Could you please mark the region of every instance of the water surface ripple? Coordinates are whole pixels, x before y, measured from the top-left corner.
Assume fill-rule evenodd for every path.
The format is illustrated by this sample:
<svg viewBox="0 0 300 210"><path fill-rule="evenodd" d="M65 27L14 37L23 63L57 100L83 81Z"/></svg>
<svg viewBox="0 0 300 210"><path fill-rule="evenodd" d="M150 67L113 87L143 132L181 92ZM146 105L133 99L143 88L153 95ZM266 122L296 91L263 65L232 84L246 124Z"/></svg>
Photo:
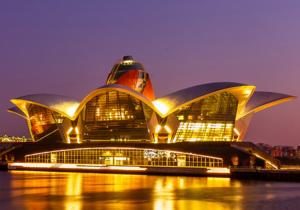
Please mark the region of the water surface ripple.
<svg viewBox="0 0 300 210"><path fill-rule="evenodd" d="M269 210L300 209L300 183L271 182L257 181L245 181L231 180L228 178L213 178L170 176L125 175L115 174L73 173L43 172L33 172L14 171L10 172L0 172L0 209L14 210L25 209L31 210L50 209L80 210L85 209L93 210L100 209L118 209L122 210L137 209L144 209L165 210L172 209L239 210L250 209Z"/></svg>

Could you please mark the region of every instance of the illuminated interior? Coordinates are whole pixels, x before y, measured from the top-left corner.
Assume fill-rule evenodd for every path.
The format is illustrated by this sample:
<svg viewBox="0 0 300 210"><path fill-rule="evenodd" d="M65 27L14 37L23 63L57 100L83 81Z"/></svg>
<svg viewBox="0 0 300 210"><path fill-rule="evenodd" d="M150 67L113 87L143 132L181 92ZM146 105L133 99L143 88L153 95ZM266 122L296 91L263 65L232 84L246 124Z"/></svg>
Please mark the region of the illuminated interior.
<svg viewBox="0 0 300 210"><path fill-rule="evenodd" d="M175 136L172 142L193 141L231 141L233 137L233 132L238 102L236 98L230 93L223 92L223 93L216 94L203 99L197 102L195 102L179 110L175 113L180 123Z"/></svg>
<svg viewBox="0 0 300 210"><path fill-rule="evenodd" d="M40 106L32 104L31 103L28 107L29 121L31 130L31 134L32 134L35 140L37 140L57 129L57 123L59 123L59 117L60 115L51 111L50 110Z"/></svg>
<svg viewBox="0 0 300 210"><path fill-rule="evenodd" d="M103 140L126 141L132 141L136 140L143 141L149 141L150 137L149 136L147 123L151 117L152 111L149 107L139 100L127 94L116 91L110 91L101 94L95 97L88 102L83 112L83 117L84 139L92 141Z"/></svg>
<svg viewBox="0 0 300 210"><path fill-rule="evenodd" d="M124 148L86 148L82 149L76 149L53 151L27 155L25 157L25 161L32 163L54 163L77 164L97 164L111 166L137 166L182 167L223 167L223 159L215 157L172 151L162 150L146 149Z"/></svg>
<svg viewBox="0 0 300 210"><path fill-rule="evenodd" d="M173 141L175 142L190 141L192 142L197 141L230 141L232 138L232 132L233 124L224 122L225 123L215 122L217 123L209 122L201 123L185 122L181 122L176 135Z"/></svg>

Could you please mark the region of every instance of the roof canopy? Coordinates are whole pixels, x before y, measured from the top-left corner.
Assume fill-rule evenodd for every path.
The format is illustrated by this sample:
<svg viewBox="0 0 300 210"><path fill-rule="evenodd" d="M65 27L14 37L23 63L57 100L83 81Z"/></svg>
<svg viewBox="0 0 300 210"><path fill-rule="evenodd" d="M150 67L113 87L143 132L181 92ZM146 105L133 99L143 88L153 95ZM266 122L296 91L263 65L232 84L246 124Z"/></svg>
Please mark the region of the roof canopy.
<svg viewBox="0 0 300 210"><path fill-rule="evenodd" d="M297 97L285 94L270 92L256 91L250 99L247 104L243 112L241 117L245 116L251 113L255 113L257 112L276 105L295 99Z"/></svg>
<svg viewBox="0 0 300 210"><path fill-rule="evenodd" d="M28 111L27 109L29 104L33 104L44 107L61 114L67 117L72 117L75 112L79 104L79 102L75 99L65 96L50 94L31 94L33 95L28 95L13 99L10 101L14 104L28 117Z"/></svg>
<svg viewBox="0 0 300 210"><path fill-rule="evenodd" d="M242 110L253 93L255 89L255 86L248 85L240 83L226 82L218 82L214 83L209 83L195 86L180 90L157 99L152 102L159 110L162 115L166 116L174 112L183 106L185 106L194 102L202 99L209 96L222 92L229 92L233 94L237 98L239 102L238 113Z"/></svg>
<svg viewBox="0 0 300 210"><path fill-rule="evenodd" d="M94 97L102 93L110 91L119 91L130 95L140 100L148 106L161 117L165 117L173 113L184 106L188 105L211 95L223 92L228 92L234 95L238 100L237 120L247 115L247 114L257 112L275 105L291 100L296 97L284 94L268 92L255 92L255 86L240 83L226 82L217 82L215 83L209 83L186 88L172 93L152 101L148 99L140 93L126 86L115 84L106 85L98 88L92 91L84 98L80 101L64 96L49 94L40 94L28 95L11 100L12 103L16 105L16 107L10 108L8 111L19 115L23 117L29 117L28 110L28 105L33 104L44 107L61 114L66 117L72 120L75 120L88 101L89 101ZM22 112L17 109L18 107Z"/></svg>

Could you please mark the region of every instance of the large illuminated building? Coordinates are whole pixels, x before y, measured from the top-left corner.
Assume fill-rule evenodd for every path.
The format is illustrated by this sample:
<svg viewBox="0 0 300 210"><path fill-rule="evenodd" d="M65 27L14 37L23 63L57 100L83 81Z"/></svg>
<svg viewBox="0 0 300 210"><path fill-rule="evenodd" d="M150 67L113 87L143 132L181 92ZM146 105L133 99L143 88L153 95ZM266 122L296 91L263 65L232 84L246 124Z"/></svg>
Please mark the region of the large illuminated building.
<svg viewBox="0 0 300 210"><path fill-rule="evenodd" d="M192 168L207 169L234 166L242 166L279 167L279 163L258 149L254 144L243 141L251 119L254 113L278 104L291 100L293 96L277 93L256 91L256 86L230 82L218 82L198 85L177 91L156 99L149 75L142 64L136 61L130 56L124 56L122 60L114 65L106 80L107 84L92 91L80 101L64 96L41 94L29 95L10 100L16 106L8 110L26 119L33 142L25 144L9 152L15 156L15 166L26 167L52 167L54 163L58 167L70 167L65 164L70 164L75 167L79 165L87 167L109 167L122 166L139 170L149 170L153 168L183 169Z"/></svg>

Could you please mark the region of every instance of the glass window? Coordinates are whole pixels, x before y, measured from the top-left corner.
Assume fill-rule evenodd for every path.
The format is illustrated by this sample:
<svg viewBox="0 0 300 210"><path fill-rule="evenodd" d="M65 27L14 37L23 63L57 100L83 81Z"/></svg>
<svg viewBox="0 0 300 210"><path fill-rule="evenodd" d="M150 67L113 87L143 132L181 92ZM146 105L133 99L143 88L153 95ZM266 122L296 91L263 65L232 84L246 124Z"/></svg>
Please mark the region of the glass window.
<svg viewBox="0 0 300 210"><path fill-rule="evenodd" d="M154 166L165 167L163 166L172 167L205 167L209 166L214 167L223 167L223 159L214 157L209 157L205 156L179 152L162 150L145 149L123 148L91 148L87 149L74 149L62 151L53 151L40 154L33 154L25 156L25 162L42 163L54 163L77 164L92 164L113 165L136 166Z"/></svg>
<svg viewBox="0 0 300 210"><path fill-rule="evenodd" d="M84 111L84 139L93 140L104 140L127 141L137 140L138 141L144 140L148 142L150 138L149 136L147 122L150 118L153 110L139 100L127 94L116 91L111 91L99 95L95 97L86 104L86 108Z"/></svg>
<svg viewBox="0 0 300 210"><path fill-rule="evenodd" d="M175 113L175 114L180 122L177 132L174 138L174 142L179 141L231 141L233 137L233 131L237 109L238 101L232 94L225 92L222 93L216 94L208 97L184 107Z"/></svg>

